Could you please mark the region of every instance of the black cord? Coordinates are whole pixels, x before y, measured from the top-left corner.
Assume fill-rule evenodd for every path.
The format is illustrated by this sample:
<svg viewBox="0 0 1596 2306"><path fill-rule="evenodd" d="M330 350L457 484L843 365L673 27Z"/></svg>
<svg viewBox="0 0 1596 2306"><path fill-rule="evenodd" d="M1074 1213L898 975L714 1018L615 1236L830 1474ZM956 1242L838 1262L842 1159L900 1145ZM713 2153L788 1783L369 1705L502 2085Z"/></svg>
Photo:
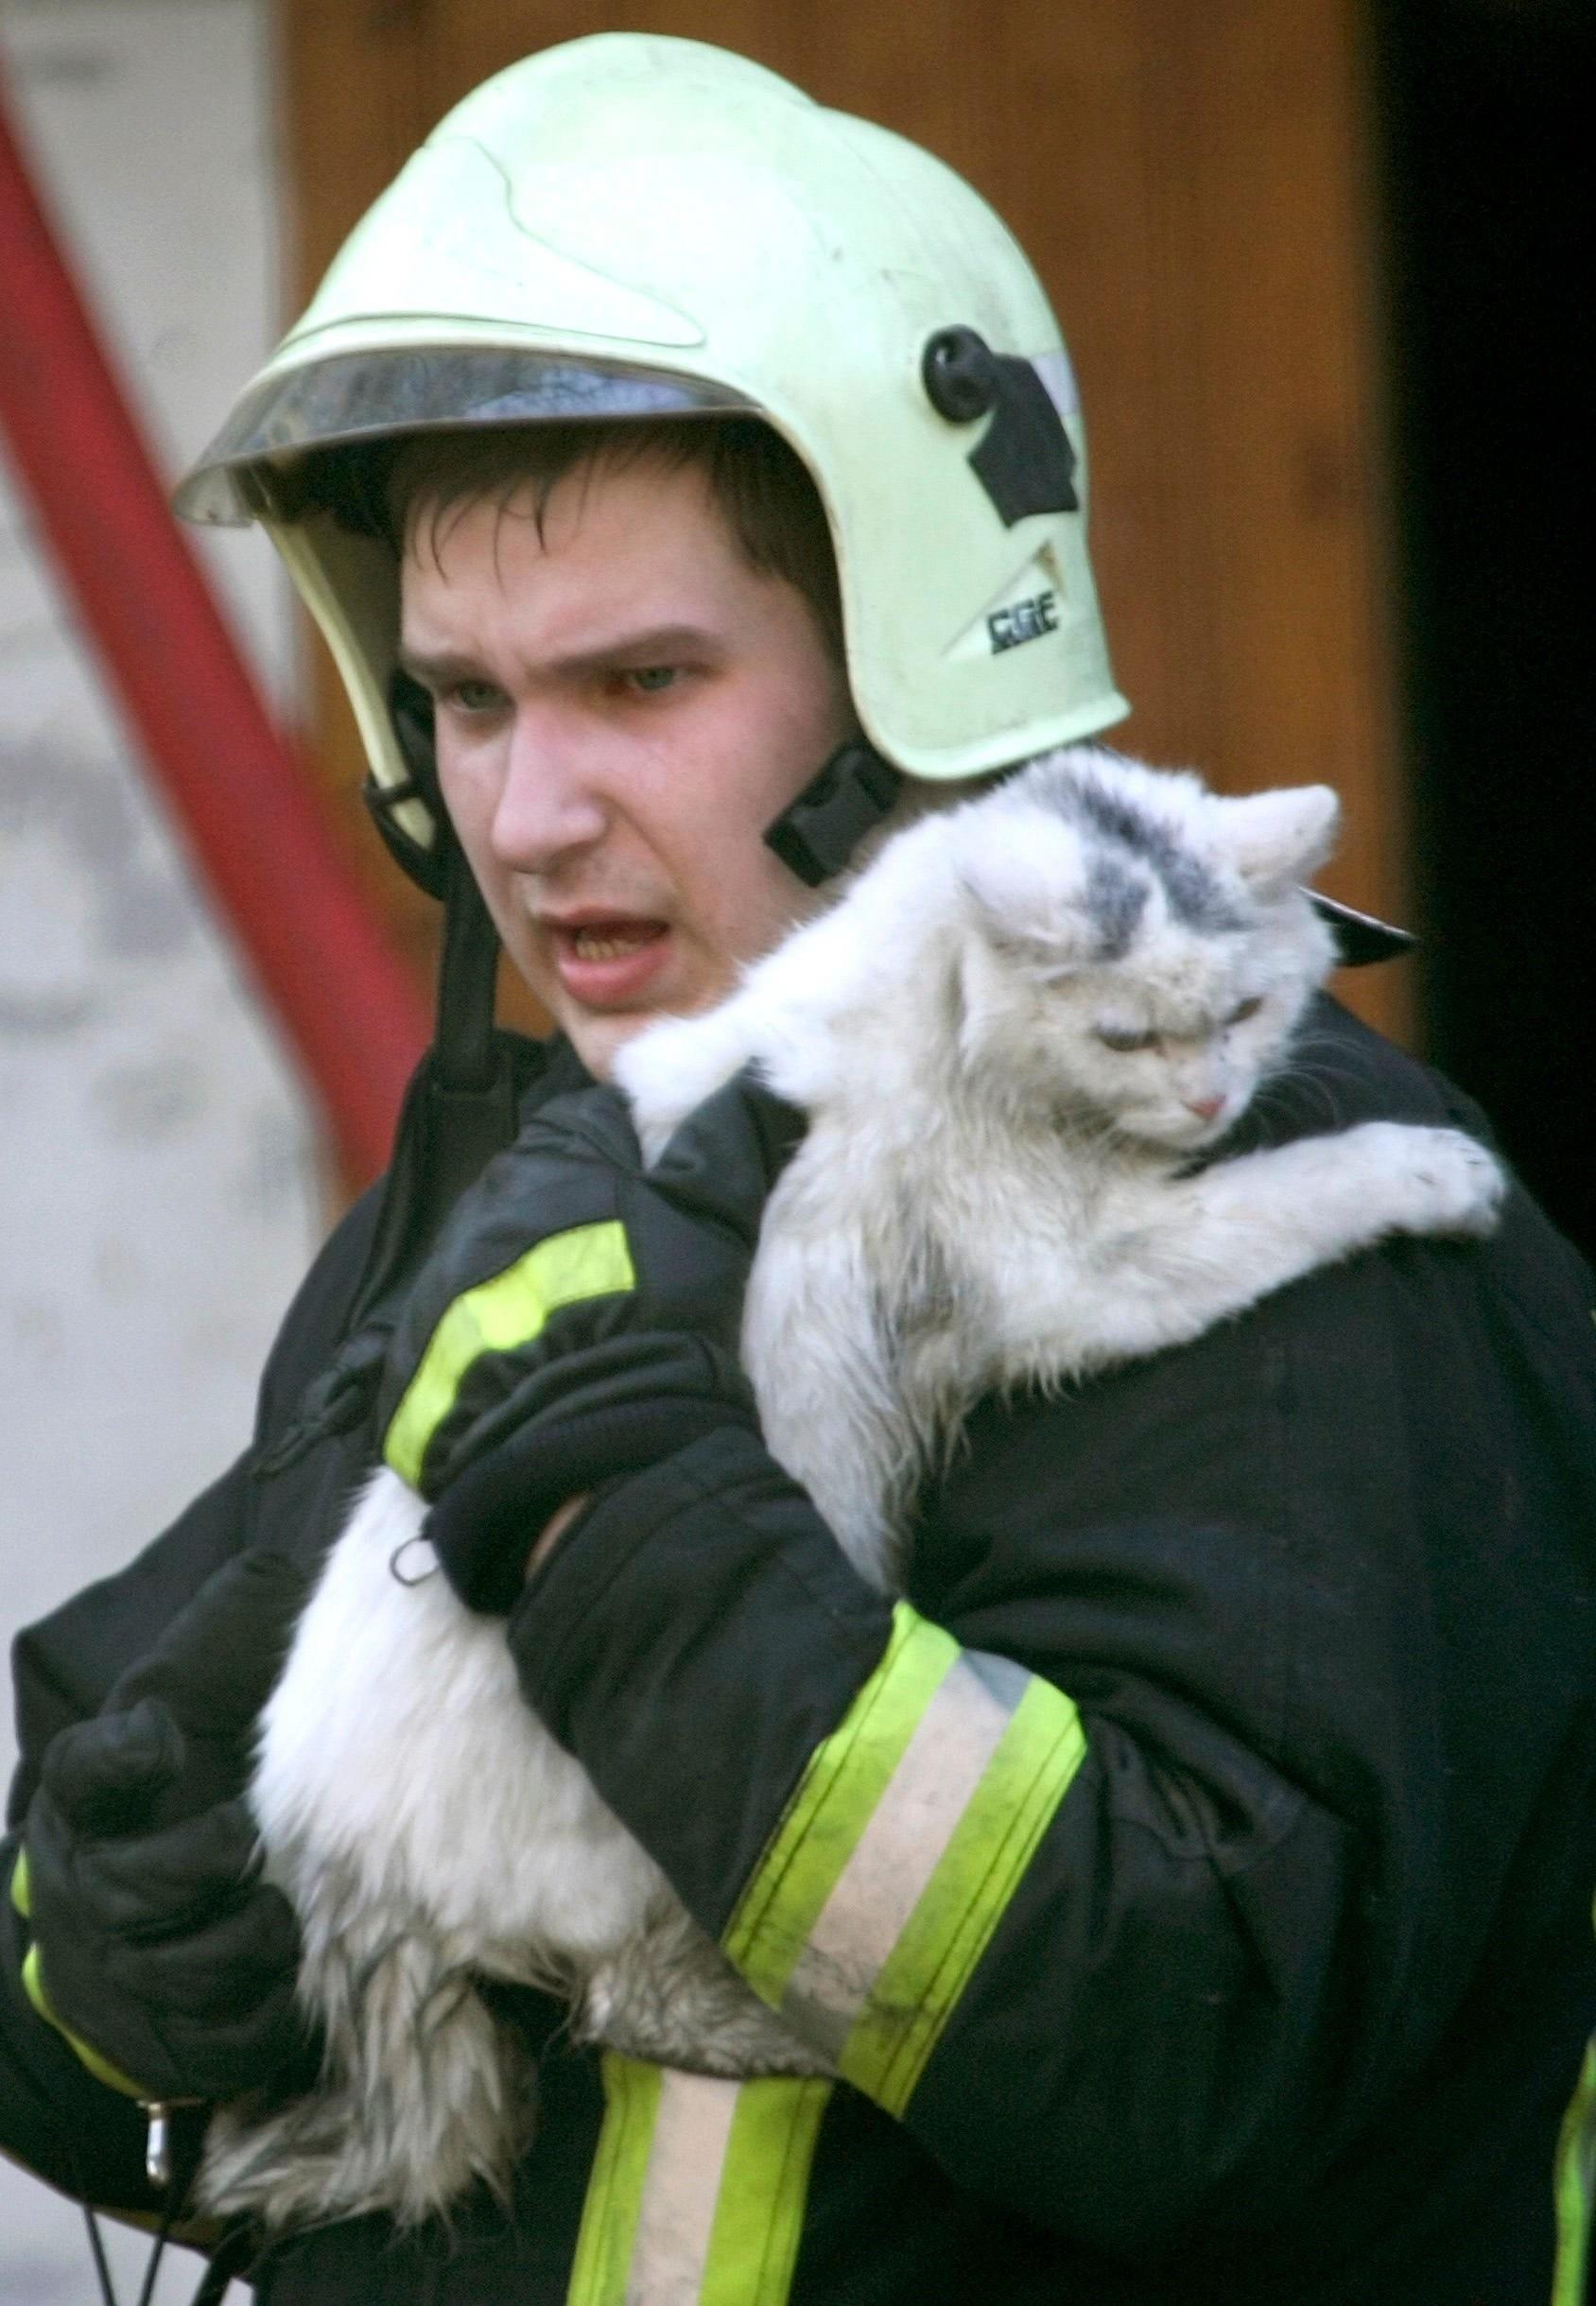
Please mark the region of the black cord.
<svg viewBox="0 0 1596 2306"><path fill-rule="evenodd" d="M189 2306L220 2306L234 2278L247 2279L258 2256L258 2235L248 2216L239 2219L222 2234Z"/></svg>
<svg viewBox="0 0 1596 2306"><path fill-rule="evenodd" d="M77 2197L84 2217L103 2306L119 2306L96 2217L75 2141L68 2125L62 2122L55 2103L24 2062L18 2061L13 2072L43 2114L46 2127L62 2146L77 2185Z"/></svg>
<svg viewBox="0 0 1596 2306"><path fill-rule="evenodd" d="M85 2176L70 2128L61 2119L53 2101L26 2066L19 2063L14 2072L45 2116L46 2124L63 2146L77 2184L78 2204L83 2215L102 2306L120 2306L95 2205L90 2199ZM162 2213L136 2306L152 2306L155 2284L166 2245L192 2181L192 2170L180 2187L175 2180L168 2188L168 2201Z"/></svg>
<svg viewBox="0 0 1596 2306"><path fill-rule="evenodd" d="M80 2203L104 2306L119 2306L94 2207L85 2199Z"/></svg>
<svg viewBox="0 0 1596 2306"><path fill-rule="evenodd" d="M137 2306L151 2306L156 2281L179 2207L179 2191L175 2183L168 2186L168 2204L163 2213L146 2269L145 2278L138 2296ZM186 2194L186 2185L182 2192Z"/></svg>
<svg viewBox="0 0 1596 2306"><path fill-rule="evenodd" d="M187 2187L180 2190L175 2183L168 2187L168 2200L159 2221L137 2299L137 2306L152 2306L159 2271ZM104 2306L119 2306L95 2208L85 2199L81 2205Z"/></svg>

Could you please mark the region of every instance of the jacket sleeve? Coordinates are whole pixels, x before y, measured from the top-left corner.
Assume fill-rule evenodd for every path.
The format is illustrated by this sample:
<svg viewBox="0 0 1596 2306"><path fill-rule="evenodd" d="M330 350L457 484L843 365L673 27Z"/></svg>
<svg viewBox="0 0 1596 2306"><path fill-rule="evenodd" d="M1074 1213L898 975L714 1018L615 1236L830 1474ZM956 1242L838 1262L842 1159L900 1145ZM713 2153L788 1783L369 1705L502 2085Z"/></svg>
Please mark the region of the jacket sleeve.
<svg viewBox="0 0 1596 2306"><path fill-rule="evenodd" d="M1199 2211L1206 2227L1276 2217L1431 2053L1478 1958L1535 1793L1590 1688L1576 1597L1590 1592L1566 1464L1507 1397L1501 1318L1480 1251L1412 1242L1306 1281L1208 1337L1058 1398L980 1405L962 1461L924 1505L911 1597L892 1607L852 1573L805 1497L744 1434L718 1436L600 1497L527 1589L511 1630L525 1690L749 1981L963 2182L1077 2241L1130 2259L1165 2251ZM1586 1311L1537 1290L1535 1319L1589 1366ZM1531 1368L1549 1359L1539 1327L1519 1329Z"/></svg>
<svg viewBox="0 0 1596 2306"><path fill-rule="evenodd" d="M59 1730L94 1713L126 1664L142 1652L216 1568L247 1540L249 1490L247 1461L241 1461L125 1570L86 1589L14 1640L13 1661L20 1758L9 1798L11 1831L0 1845L0 2150L75 2199L150 2214L162 2206L144 2175L146 2118L132 2099L95 2078L32 2005L23 1985L27 1932L11 1896L21 1827L46 1745Z"/></svg>
<svg viewBox="0 0 1596 2306"><path fill-rule="evenodd" d="M64 2040L30 2005L23 1982L27 1931L10 1895L20 1837L9 1834L0 1841L0 2151L63 2193L106 2209L155 2213L161 2205L145 2174L146 2116L132 2099L94 2077Z"/></svg>
<svg viewBox="0 0 1596 2306"><path fill-rule="evenodd" d="M336 1345L344 1304L365 1250L373 1210L370 1200L358 1205L323 1251L290 1309L263 1378L255 1445L127 1566L77 1594L15 1638L12 1654L20 1757L7 1806L10 1827L20 1829L46 1746L60 1730L96 1712L113 1686L225 1562L254 1541L263 1494L253 1469ZM22 1981L27 1933L10 1899L17 1835L0 1845L0 2150L76 2197L147 2212L160 2207L144 2177L145 2118L131 2100L94 2078L28 2002ZM318 1464L314 1452L273 1497L273 1516L313 1522L320 1491L338 1487L337 1468Z"/></svg>

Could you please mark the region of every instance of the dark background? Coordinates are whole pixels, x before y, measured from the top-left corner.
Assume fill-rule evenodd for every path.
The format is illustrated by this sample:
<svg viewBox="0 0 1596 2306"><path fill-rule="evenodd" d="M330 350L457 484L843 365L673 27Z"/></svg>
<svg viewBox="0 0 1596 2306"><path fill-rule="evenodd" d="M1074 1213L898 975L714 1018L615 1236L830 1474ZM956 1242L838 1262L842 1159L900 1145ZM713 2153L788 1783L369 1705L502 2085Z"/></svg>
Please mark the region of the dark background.
<svg viewBox="0 0 1596 2306"><path fill-rule="evenodd" d="M1590 431L1592 103L1596 10L1557 0L1379 0L1371 38L1387 237L1386 287L1403 600L1396 634L1402 734L1414 778L1415 888L1425 936L1418 1026L1427 1055L1485 1103L1524 1178L1589 1257L1596 1249L1596 1173L1587 1118L1593 902L1591 503L1585 446Z"/></svg>

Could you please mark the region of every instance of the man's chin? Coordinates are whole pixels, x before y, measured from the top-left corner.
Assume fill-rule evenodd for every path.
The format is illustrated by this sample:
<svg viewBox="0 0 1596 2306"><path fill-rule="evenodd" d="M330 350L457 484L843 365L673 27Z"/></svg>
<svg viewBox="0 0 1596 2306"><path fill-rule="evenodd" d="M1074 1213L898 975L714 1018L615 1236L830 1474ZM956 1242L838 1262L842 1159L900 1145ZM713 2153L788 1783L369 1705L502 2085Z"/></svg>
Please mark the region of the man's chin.
<svg viewBox="0 0 1596 2306"><path fill-rule="evenodd" d="M546 1006L589 1072L598 1080L609 1079L616 1054L626 1043L666 1018L700 1013L721 1000L729 987L719 984L691 987L678 982L670 998L661 987L659 997L633 1007L595 1008L572 997L568 989L557 984L540 989Z"/></svg>
<svg viewBox="0 0 1596 2306"><path fill-rule="evenodd" d="M625 1044L661 1019L668 1012L655 1011L598 1013L567 1010L564 1004L556 1013L556 1021L589 1073L598 1081L609 1080L616 1054Z"/></svg>

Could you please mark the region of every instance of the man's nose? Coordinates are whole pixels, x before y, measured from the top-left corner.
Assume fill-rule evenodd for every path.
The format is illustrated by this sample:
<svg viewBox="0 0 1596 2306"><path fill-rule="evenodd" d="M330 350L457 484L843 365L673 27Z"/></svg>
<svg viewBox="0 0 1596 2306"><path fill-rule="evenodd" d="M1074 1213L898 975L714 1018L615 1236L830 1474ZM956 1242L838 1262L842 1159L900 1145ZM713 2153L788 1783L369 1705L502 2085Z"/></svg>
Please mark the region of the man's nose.
<svg viewBox="0 0 1596 2306"><path fill-rule="evenodd" d="M494 856L513 872L546 874L568 852L592 845L604 833L607 818L587 749L565 717L543 707L522 706L509 734L503 778L493 815L491 837Z"/></svg>

